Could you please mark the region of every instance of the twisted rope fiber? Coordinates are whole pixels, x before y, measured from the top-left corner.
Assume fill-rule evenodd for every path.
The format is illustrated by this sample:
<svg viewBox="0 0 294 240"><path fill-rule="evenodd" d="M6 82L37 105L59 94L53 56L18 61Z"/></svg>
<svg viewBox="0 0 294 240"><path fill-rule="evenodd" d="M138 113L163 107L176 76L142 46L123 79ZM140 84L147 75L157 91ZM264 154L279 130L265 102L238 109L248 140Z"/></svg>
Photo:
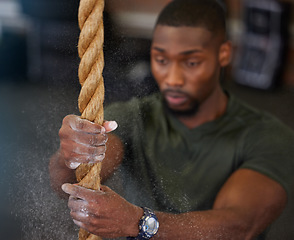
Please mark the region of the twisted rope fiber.
<svg viewBox="0 0 294 240"><path fill-rule="evenodd" d="M81 60L80 63L78 72L81 89L78 101L79 110L81 113L81 118L89 120L102 125L104 116L103 110L104 92L104 85L102 73L104 66L104 60L103 49L104 35L103 20L104 0L80 0L78 18L80 30L81 29L78 46L78 53ZM95 164L81 164L76 171L76 175L79 185L89 189L98 190L100 189L100 179L101 163ZM98 240L102 238L89 233L81 228L79 232L79 240Z"/></svg>

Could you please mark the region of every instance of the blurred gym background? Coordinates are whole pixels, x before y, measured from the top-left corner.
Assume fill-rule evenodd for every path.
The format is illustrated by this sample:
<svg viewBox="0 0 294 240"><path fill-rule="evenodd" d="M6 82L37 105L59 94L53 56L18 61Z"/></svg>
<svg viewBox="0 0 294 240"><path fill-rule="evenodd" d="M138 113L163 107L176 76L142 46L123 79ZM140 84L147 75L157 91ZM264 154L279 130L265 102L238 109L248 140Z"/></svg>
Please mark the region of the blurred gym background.
<svg viewBox="0 0 294 240"><path fill-rule="evenodd" d="M58 148L58 131L63 117L71 113L78 114L77 100L80 87L77 75L79 60L77 53L77 45L79 34L77 19L79 0L0 0L0 177L0 237L8 240L33 239L76 239L77 230L69 218L66 201L61 200L51 191L47 167L50 155ZM222 81L224 87L253 106L270 112L294 129L294 1L288 0L220 0L226 9L228 24L228 34L234 45L234 57L232 63L223 74ZM119 100L126 100L133 96L144 96L157 90L149 68L149 50L153 27L158 13L170 0L106 0L104 20L105 28L105 42L104 46L105 60L104 76L106 89L105 104ZM271 229L268 240L294 240L293 226L294 216L293 197L291 197L288 208Z"/></svg>

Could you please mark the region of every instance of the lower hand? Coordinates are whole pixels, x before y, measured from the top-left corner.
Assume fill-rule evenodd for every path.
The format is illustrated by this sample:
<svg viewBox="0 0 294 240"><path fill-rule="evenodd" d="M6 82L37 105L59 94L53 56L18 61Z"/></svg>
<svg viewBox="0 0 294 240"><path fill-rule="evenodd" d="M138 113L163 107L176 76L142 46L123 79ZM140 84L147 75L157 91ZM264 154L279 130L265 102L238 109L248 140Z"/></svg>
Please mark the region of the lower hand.
<svg viewBox="0 0 294 240"><path fill-rule="evenodd" d="M75 224L93 234L99 236L106 238L113 238L131 236L137 236L139 231L138 226L139 220L143 214L143 210L140 208L130 203L106 186L101 186L101 191L90 190L77 185L65 184L62 187L63 191L70 195L68 202L68 206L71 210L70 214Z"/></svg>

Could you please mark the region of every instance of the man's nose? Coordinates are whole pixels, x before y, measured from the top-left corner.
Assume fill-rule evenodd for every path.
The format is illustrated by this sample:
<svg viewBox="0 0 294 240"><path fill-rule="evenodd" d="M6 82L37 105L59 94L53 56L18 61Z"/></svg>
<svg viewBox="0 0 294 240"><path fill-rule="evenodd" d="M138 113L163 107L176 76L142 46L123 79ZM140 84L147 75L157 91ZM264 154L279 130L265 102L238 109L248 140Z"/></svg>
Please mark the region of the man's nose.
<svg viewBox="0 0 294 240"><path fill-rule="evenodd" d="M174 63L175 64L172 64L169 70L168 74L166 78L166 84L170 86L178 87L183 85L184 83L184 78L183 73L181 68L178 64Z"/></svg>

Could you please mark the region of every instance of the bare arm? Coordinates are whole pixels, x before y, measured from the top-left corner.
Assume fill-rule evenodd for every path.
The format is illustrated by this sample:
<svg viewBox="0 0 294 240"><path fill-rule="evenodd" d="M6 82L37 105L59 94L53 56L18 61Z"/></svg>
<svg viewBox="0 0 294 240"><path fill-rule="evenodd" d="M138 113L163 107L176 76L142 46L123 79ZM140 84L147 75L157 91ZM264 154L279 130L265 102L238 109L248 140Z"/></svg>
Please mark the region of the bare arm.
<svg viewBox="0 0 294 240"><path fill-rule="evenodd" d="M267 177L257 172L247 169L242 169L234 173L228 180L219 193L217 197L212 210L199 212L191 212L183 214L175 215L157 212L160 224L159 232L153 239L222 239L247 240L252 239L262 232L266 227L280 215L286 204L287 198L285 190L278 183Z"/></svg>
<svg viewBox="0 0 294 240"><path fill-rule="evenodd" d="M285 206L287 199L285 190L276 182L265 176L257 172L243 168L232 175L220 191L216 199L213 209L206 211L198 211L175 215L161 212L156 212L160 223L159 232L152 238L163 240L167 239L192 240L208 239L235 240L247 240L252 239L259 234L273 221L279 216ZM142 215L142 209L128 202L108 188L103 186L101 191L91 191L75 185L65 184L62 189L71 196L69 200L69 206L73 220L79 226L99 236L106 237L137 236L139 231L138 227L139 219Z"/></svg>
<svg viewBox="0 0 294 240"><path fill-rule="evenodd" d="M123 158L124 151L123 149L123 145L121 141L117 136L112 134L108 134L108 140L106 144L106 153L105 158L102 163L101 176L101 182L103 182L109 178L121 163Z"/></svg>
<svg viewBox="0 0 294 240"><path fill-rule="evenodd" d="M60 149L50 158L49 169L52 188L62 194L61 187L63 183L72 183L76 182L75 177L75 169L82 163L93 163L103 161L101 176L103 181L112 174L115 169L121 162L123 154L123 147L119 138L114 135L107 134L115 129L117 125L113 127L113 122L105 122L103 126L84 120L77 116L69 115L64 118L59 134L60 140Z"/></svg>
<svg viewBox="0 0 294 240"><path fill-rule="evenodd" d="M58 150L51 158L49 163L49 167L50 179L51 186L55 192L59 194L62 198L67 196L61 191L61 187L63 183L74 183L76 180L74 170L69 168L65 165L64 159L60 156L60 150Z"/></svg>

